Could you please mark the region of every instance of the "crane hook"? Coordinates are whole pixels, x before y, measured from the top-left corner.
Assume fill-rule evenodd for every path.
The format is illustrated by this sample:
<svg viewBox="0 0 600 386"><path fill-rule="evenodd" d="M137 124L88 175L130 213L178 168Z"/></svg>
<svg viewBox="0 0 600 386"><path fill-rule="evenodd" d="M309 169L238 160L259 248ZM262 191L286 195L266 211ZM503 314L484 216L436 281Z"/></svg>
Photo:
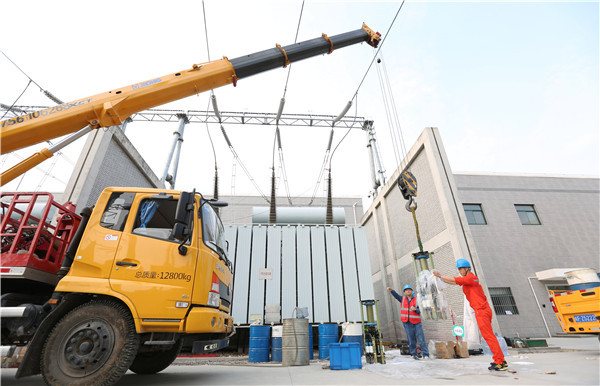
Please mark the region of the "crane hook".
<svg viewBox="0 0 600 386"><path fill-rule="evenodd" d="M410 196L408 200L405 205L406 210L412 213L413 207L415 211L417 208L417 203L414 197Z"/></svg>

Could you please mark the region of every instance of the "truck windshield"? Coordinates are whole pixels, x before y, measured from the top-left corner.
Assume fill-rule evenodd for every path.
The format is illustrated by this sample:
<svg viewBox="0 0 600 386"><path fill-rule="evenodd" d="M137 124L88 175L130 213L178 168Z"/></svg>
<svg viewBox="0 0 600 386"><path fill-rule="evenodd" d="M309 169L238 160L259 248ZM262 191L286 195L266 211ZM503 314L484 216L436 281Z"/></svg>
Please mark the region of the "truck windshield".
<svg viewBox="0 0 600 386"><path fill-rule="evenodd" d="M203 238L205 244L216 252L229 264L226 254L226 248L224 234L224 228L220 219L216 212L208 202L203 200L201 207Z"/></svg>

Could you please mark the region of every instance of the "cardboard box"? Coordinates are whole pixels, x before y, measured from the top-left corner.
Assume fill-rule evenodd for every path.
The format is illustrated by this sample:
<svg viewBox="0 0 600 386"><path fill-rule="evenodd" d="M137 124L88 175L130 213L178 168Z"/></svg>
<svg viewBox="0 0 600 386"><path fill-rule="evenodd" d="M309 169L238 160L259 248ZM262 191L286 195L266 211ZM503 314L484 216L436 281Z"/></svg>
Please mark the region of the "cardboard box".
<svg viewBox="0 0 600 386"><path fill-rule="evenodd" d="M449 355L453 358L456 356L456 341L447 341L447 350Z"/></svg>
<svg viewBox="0 0 600 386"><path fill-rule="evenodd" d="M446 342L434 342L435 344L436 356L438 359L449 359L454 358L454 353L453 351L451 356L449 352L448 351L448 346Z"/></svg>
<svg viewBox="0 0 600 386"><path fill-rule="evenodd" d="M463 358L467 358L469 357L468 344L469 343L465 342L462 341L455 344L455 353L458 357Z"/></svg>

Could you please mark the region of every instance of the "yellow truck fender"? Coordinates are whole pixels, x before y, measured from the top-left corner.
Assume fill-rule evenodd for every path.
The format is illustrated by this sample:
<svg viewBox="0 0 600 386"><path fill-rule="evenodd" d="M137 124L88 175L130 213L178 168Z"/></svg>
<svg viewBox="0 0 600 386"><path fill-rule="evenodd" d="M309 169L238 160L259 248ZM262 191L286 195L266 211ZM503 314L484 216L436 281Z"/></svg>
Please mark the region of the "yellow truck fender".
<svg viewBox="0 0 600 386"><path fill-rule="evenodd" d="M81 277L73 276L65 276L58 284L54 292L71 293L76 293L95 294L115 298L123 302L130 311L135 324L136 331L139 333L143 332L142 329L137 311L132 301L127 297L120 293L113 291L110 286L108 279L104 278Z"/></svg>

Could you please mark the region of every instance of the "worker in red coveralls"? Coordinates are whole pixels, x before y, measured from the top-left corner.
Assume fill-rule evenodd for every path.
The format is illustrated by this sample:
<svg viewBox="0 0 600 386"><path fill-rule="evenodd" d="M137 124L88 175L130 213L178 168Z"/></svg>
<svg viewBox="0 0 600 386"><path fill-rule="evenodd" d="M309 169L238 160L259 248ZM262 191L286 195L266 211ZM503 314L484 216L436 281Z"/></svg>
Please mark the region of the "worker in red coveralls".
<svg viewBox="0 0 600 386"><path fill-rule="evenodd" d="M404 296L401 296L389 286L387 289L401 304L401 320L406 331L409 345L409 352L413 359L430 358L421 323L421 317L419 308L413 295L413 291L410 285L405 285L403 289ZM421 348L422 354L417 354L417 339Z"/></svg>
<svg viewBox="0 0 600 386"><path fill-rule="evenodd" d="M436 270L433 271L433 275L440 278L445 283L463 286L462 290L474 311L480 332L490 348L493 354L493 361L490 365L489 370L502 371L507 370L508 366L504 359L504 355L491 326L492 312L478 278L471 271L471 265L466 259L457 259L457 268L461 276L459 277L453 277L442 275Z"/></svg>

